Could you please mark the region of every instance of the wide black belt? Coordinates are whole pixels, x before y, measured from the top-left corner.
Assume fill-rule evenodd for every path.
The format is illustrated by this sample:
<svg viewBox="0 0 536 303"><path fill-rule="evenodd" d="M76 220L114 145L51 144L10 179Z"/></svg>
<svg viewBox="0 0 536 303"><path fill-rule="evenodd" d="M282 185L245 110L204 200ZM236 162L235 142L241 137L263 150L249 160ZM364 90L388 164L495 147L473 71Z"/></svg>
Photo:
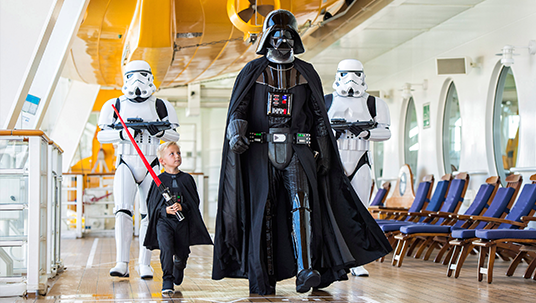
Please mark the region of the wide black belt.
<svg viewBox="0 0 536 303"><path fill-rule="evenodd" d="M291 139L293 144L304 145L310 145L311 141L311 135L308 133L297 133L293 134L283 133L277 133L255 132L249 132L249 142L260 143L270 142L279 143L283 143L287 142L287 140Z"/></svg>

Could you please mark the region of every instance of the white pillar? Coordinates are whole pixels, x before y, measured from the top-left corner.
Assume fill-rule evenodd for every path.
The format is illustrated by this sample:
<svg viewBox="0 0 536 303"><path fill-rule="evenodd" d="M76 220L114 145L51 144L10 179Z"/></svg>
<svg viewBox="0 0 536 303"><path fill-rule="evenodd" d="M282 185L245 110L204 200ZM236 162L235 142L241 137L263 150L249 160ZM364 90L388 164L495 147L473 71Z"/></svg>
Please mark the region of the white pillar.
<svg viewBox="0 0 536 303"><path fill-rule="evenodd" d="M0 5L0 81L2 89L0 91L0 113L0 127L6 128L7 121L10 117L10 109L22 92L26 95L38 65L49 39L56 20L64 0L1 0Z"/></svg>
<svg viewBox="0 0 536 303"><path fill-rule="evenodd" d="M28 189L28 236L27 259L27 291L30 293L38 293L44 289L46 284L46 265L45 260L47 259L46 240L46 234L47 218L46 214L47 206L47 190L46 186L47 164L46 152L47 150L47 143L39 136L33 136L29 138Z"/></svg>
<svg viewBox="0 0 536 303"><path fill-rule="evenodd" d="M64 151L62 159L62 166L64 170L70 169L70 164L78 146L100 88L100 85L86 84L82 82L71 80L71 85L69 91L58 116L56 124L51 129L50 138L58 144Z"/></svg>
<svg viewBox="0 0 536 303"><path fill-rule="evenodd" d="M74 38L77 33L90 0L71 0L64 3L58 16L42 57L39 62L35 62L31 65L37 64L37 68L34 76L30 75L23 83L31 83L27 92L24 88L16 97L16 101L12 106L7 121L7 128L39 129L45 112L66 60Z"/></svg>

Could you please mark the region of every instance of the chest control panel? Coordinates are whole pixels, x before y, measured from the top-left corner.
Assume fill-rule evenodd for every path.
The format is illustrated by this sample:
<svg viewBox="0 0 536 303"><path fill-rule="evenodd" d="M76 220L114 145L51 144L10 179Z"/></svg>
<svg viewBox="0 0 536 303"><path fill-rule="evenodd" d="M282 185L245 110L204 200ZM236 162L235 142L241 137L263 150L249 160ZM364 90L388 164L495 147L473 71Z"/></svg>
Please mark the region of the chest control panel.
<svg viewBox="0 0 536 303"><path fill-rule="evenodd" d="M270 116L291 117L292 102L292 97L294 96L290 93L276 93L270 92L268 94L267 115Z"/></svg>

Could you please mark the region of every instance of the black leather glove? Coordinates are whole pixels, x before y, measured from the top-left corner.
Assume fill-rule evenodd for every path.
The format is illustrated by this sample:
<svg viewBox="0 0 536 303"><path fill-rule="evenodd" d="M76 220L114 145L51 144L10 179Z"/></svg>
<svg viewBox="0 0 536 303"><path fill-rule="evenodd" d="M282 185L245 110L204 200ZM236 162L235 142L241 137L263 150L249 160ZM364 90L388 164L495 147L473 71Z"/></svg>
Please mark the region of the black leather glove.
<svg viewBox="0 0 536 303"><path fill-rule="evenodd" d="M148 132L149 132L151 136L154 136L161 132L162 131L159 131L157 127L154 125L150 124L146 126L148 127L146 128Z"/></svg>
<svg viewBox="0 0 536 303"><path fill-rule="evenodd" d="M331 154L329 138L329 136L324 136L322 137L318 137L317 140L320 154L319 155L317 159L317 173L320 175L326 175L330 168Z"/></svg>
<svg viewBox="0 0 536 303"><path fill-rule="evenodd" d="M345 132L344 131L336 130L335 131L335 140L338 140L341 136L345 134Z"/></svg>
<svg viewBox="0 0 536 303"><path fill-rule="evenodd" d="M246 151L249 147L249 141L246 136L247 127L248 123L246 120L239 119L235 119L230 122L227 128L227 138L229 141L230 147L233 152L237 154L241 154Z"/></svg>
<svg viewBox="0 0 536 303"><path fill-rule="evenodd" d="M363 131L360 127L353 125L348 128L350 131L351 132L356 136L357 136Z"/></svg>
<svg viewBox="0 0 536 303"><path fill-rule="evenodd" d="M123 140L129 141L129 138L126 132L127 132L128 129L128 132L133 136L131 137L136 138L137 135L141 133L142 132L136 129L131 128L127 128L127 130L123 129L119 132L120 138Z"/></svg>

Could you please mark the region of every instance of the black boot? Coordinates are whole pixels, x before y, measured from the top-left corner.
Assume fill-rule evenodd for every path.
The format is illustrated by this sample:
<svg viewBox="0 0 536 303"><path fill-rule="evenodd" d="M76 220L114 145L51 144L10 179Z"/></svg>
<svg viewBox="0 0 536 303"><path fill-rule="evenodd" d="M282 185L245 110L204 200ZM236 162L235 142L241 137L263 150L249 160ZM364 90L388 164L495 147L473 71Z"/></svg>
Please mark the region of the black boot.
<svg viewBox="0 0 536 303"><path fill-rule="evenodd" d="M296 291L300 293L304 293L309 291L311 288L316 287L320 284L321 278L321 276L318 271L311 269L304 269L298 273L296 280Z"/></svg>
<svg viewBox="0 0 536 303"><path fill-rule="evenodd" d="M174 256L174 268L173 273L174 279L173 283L177 286L179 285L183 282L184 274L184 270L186 266L187 262L187 257L185 258L178 258L175 254Z"/></svg>

